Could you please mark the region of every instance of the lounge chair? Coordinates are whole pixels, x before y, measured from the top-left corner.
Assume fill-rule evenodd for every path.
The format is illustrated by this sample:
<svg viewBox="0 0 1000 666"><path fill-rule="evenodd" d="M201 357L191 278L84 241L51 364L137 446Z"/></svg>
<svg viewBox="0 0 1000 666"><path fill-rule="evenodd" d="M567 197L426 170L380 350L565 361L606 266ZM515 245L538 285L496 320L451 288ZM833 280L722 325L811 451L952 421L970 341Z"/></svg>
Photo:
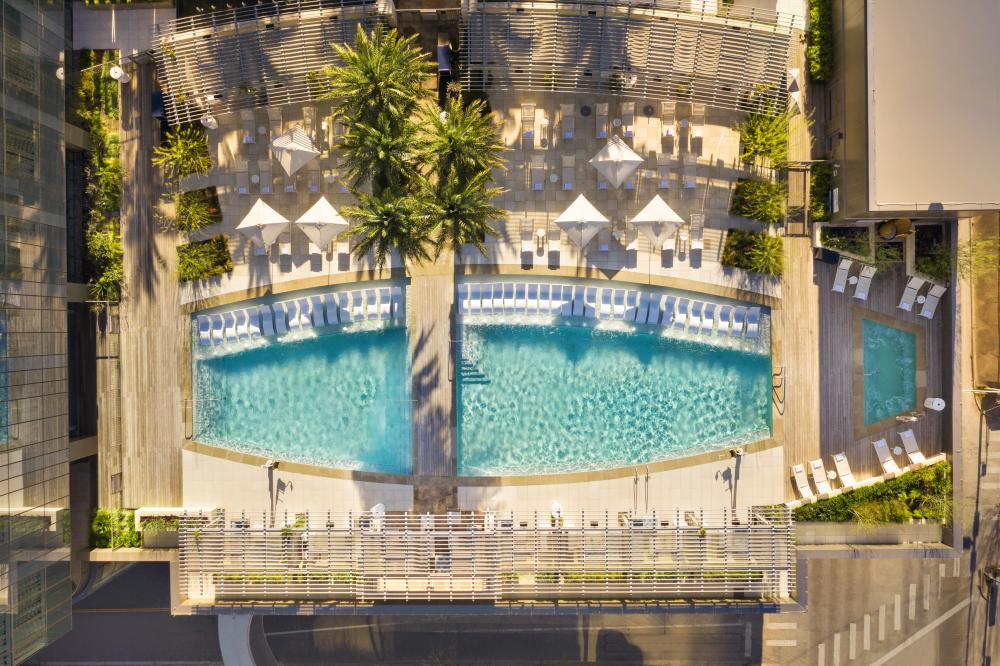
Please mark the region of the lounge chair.
<svg viewBox="0 0 1000 666"><path fill-rule="evenodd" d="M744 324L746 316L747 308L742 306L737 306L733 308L730 332L731 336L740 337L744 335Z"/></svg>
<svg viewBox="0 0 1000 666"><path fill-rule="evenodd" d="M851 269L853 265L853 260L846 258L842 258L838 266L834 281L832 288L832 292L844 293L848 280Z"/></svg>
<svg viewBox="0 0 1000 666"><path fill-rule="evenodd" d="M897 307L907 312L911 312L915 301L921 288L925 284L925 280L916 276L912 276L909 280L899 303Z"/></svg>
<svg viewBox="0 0 1000 666"><path fill-rule="evenodd" d="M225 324L221 314L208 315L211 325L211 340L213 345L222 343L224 339L224 332Z"/></svg>
<svg viewBox="0 0 1000 666"><path fill-rule="evenodd" d="M561 104L561 120L562 138L565 140L569 140L573 139L575 130L575 110L573 104Z"/></svg>
<svg viewBox="0 0 1000 666"><path fill-rule="evenodd" d="M596 318L597 314L597 287L586 287L584 294L584 316L590 318Z"/></svg>
<svg viewBox="0 0 1000 666"><path fill-rule="evenodd" d="M211 345L211 324L208 317L205 315L198 315L196 316L199 338L199 345Z"/></svg>
<svg viewBox="0 0 1000 666"><path fill-rule="evenodd" d="M374 289L365 289L365 317L369 320L379 318L378 297L378 292Z"/></svg>
<svg viewBox="0 0 1000 666"><path fill-rule="evenodd" d="M672 325L677 314L677 298L671 295L667 295L664 300L660 322L661 326L666 327Z"/></svg>
<svg viewBox="0 0 1000 666"><path fill-rule="evenodd" d="M601 318L610 318L612 315L612 308L613 290L609 288L606 288L602 290L601 296L600 315Z"/></svg>
<svg viewBox="0 0 1000 666"><path fill-rule="evenodd" d="M704 334L710 334L712 333L715 322L717 306L715 303L706 303L703 311L701 332Z"/></svg>
<svg viewBox="0 0 1000 666"><path fill-rule="evenodd" d="M828 498L840 494L841 490L835 490L831 488L829 479L822 459L816 459L809 462L810 471L817 494L821 498Z"/></svg>
<svg viewBox="0 0 1000 666"><path fill-rule="evenodd" d="M687 325L687 332L695 333L699 331L701 327L702 313L704 306L703 302L695 300L691 302L691 305Z"/></svg>
<svg viewBox="0 0 1000 666"><path fill-rule="evenodd" d="M380 288L378 292L379 296L378 307L378 318L382 320L386 320L390 319L391 315L392 306L389 288Z"/></svg>
<svg viewBox="0 0 1000 666"><path fill-rule="evenodd" d="M240 112L241 119L243 124L243 133L242 142L245 144L255 143L255 123L253 110L247 109L242 109Z"/></svg>
<svg viewBox="0 0 1000 666"><path fill-rule="evenodd" d="M403 297L402 288L398 286L390 287L391 317L394 322L401 322L405 316L402 299Z"/></svg>
<svg viewBox="0 0 1000 666"><path fill-rule="evenodd" d="M352 320L350 308L350 294L347 292L337 292L336 297L339 323L344 324L348 323Z"/></svg>
<svg viewBox="0 0 1000 666"><path fill-rule="evenodd" d="M234 169L236 182L236 188L239 195L247 195L249 192L249 181L248 166L246 161L239 161L234 165Z"/></svg>
<svg viewBox="0 0 1000 666"><path fill-rule="evenodd" d="M328 325L335 325L340 323L339 319L337 303L334 294L328 293L322 296L322 301L325 313L326 321Z"/></svg>
<svg viewBox="0 0 1000 666"><path fill-rule="evenodd" d="M251 338L256 337L261 335L261 324L259 315L259 311L257 307L246 308L246 314L248 323L247 325L247 329Z"/></svg>
<svg viewBox="0 0 1000 666"><path fill-rule="evenodd" d="M228 341L233 341L237 339L237 325L235 316L233 312L225 312L222 316L224 324L224 338Z"/></svg>
<svg viewBox="0 0 1000 666"><path fill-rule="evenodd" d="M672 138L675 134L676 130L675 128L676 122L675 114L676 110L676 101L663 101L661 104L661 117L662 137L668 137Z"/></svg>
<svg viewBox="0 0 1000 666"><path fill-rule="evenodd" d="M657 185L658 189L670 189L671 185L671 171L672 159L670 155L661 153L657 155Z"/></svg>
<svg viewBox="0 0 1000 666"><path fill-rule="evenodd" d="M266 337L271 337L275 335L274 320L274 316L270 307L266 305L258 306L262 333Z"/></svg>
<svg viewBox="0 0 1000 666"><path fill-rule="evenodd" d="M853 475L845 453L841 452L833 456L834 465L843 491L847 491L875 483L880 481L880 477L875 477L862 481L857 481Z"/></svg>
<svg viewBox="0 0 1000 666"><path fill-rule="evenodd" d="M478 314L491 314L493 311L493 283L485 283L480 285L480 305Z"/></svg>
<svg viewBox="0 0 1000 666"><path fill-rule="evenodd" d="M574 307L574 289L569 285L562 285L560 298L562 305L559 310L559 314L564 317L575 316ZM560 287L557 285L553 287L552 302L554 306L556 302L556 290Z"/></svg>
<svg viewBox="0 0 1000 666"><path fill-rule="evenodd" d="M945 293L946 289L945 287L938 285L933 285L929 291L920 313L920 316L930 319L933 318L941 296Z"/></svg>
<svg viewBox="0 0 1000 666"><path fill-rule="evenodd" d="M364 319L364 305L363 292L359 290L351 292L351 321L359 321Z"/></svg>
<svg viewBox="0 0 1000 666"><path fill-rule="evenodd" d="M625 295L625 302L624 319L627 321L636 321L637 305L636 307L638 295L636 291L628 290Z"/></svg>
<svg viewBox="0 0 1000 666"><path fill-rule="evenodd" d="M612 315L615 320L620 320L625 318L626 304L625 300L626 296L624 289L618 289L614 291L613 304L613 311Z"/></svg>
<svg viewBox="0 0 1000 666"><path fill-rule="evenodd" d="M515 310L515 287L513 283L503 283L502 300L502 304L503 312L508 313L513 313Z"/></svg>
<svg viewBox="0 0 1000 666"><path fill-rule="evenodd" d="M469 313L469 285L465 284L459 284L457 288L457 296L458 311L461 316Z"/></svg>
<svg viewBox="0 0 1000 666"><path fill-rule="evenodd" d="M624 138L633 138L634 132L635 102L621 102L622 126L622 130Z"/></svg>
<svg viewBox="0 0 1000 666"><path fill-rule="evenodd" d="M894 478L902 474L906 470L900 468L894 459L885 439L883 438L872 443L877 456L884 473L883 477L889 479Z"/></svg>
<svg viewBox="0 0 1000 666"><path fill-rule="evenodd" d="M467 313L473 315L477 315L482 313L482 284L474 283L469 286L469 297L467 305Z"/></svg>
<svg viewBox="0 0 1000 666"><path fill-rule="evenodd" d="M563 190L573 190L575 182L575 155L562 155L562 186Z"/></svg>
<svg viewBox="0 0 1000 666"><path fill-rule="evenodd" d="M521 114L522 136L523 142L530 142L533 146L535 137L535 104L526 104L521 104Z"/></svg>
<svg viewBox="0 0 1000 666"><path fill-rule="evenodd" d="M314 295L309 298L311 310L312 323L314 327L324 327L328 323L324 315L325 309L322 295Z"/></svg>
<svg viewBox="0 0 1000 666"><path fill-rule="evenodd" d="M274 316L274 323L276 334L284 334L288 332L287 323L287 311L285 308L283 303L278 302L271 305Z"/></svg>
<svg viewBox="0 0 1000 666"><path fill-rule="evenodd" d="M659 325L663 310L664 301L666 296L662 294L652 294L650 298L650 302L645 322L650 325Z"/></svg>
<svg viewBox="0 0 1000 666"><path fill-rule="evenodd" d="M759 336L759 324L761 311L761 307L752 307L747 311L746 320L746 337L755 338Z"/></svg>
<svg viewBox="0 0 1000 666"><path fill-rule="evenodd" d="M535 283L531 283L526 286L527 292L525 310L526 313L531 314L536 314L538 311L538 295L539 285Z"/></svg>
<svg viewBox="0 0 1000 666"><path fill-rule="evenodd" d="M946 454L942 452L928 458L921 452L912 429L908 429L898 433L907 456L912 466L917 467L922 467L935 464L946 459Z"/></svg>
<svg viewBox="0 0 1000 666"><path fill-rule="evenodd" d="M606 139L608 136L608 127L609 103L598 103L595 105L596 121L596 138L601 139Z"/></svg>
<svg viewBox="0 0 1000 666"><path fill-rule="evenodd" d="M809 484L805 468L802 464L795 464L791 466L791 475L793 484L801 499L805 503L813 502L816 498Z"/></svg>
<svg viewBox="0 0 1000 666"><path fill-rule="evenodd" d="M733 307L729 305L724 305L719 308L718 319L716 329L717 334L722 335L727 335L730 333L731 323L731 315Z"/></svg>
<svg viewBox="0 0 1000 666"><path fill-rule="evenodd" d="M872 280L876 273L876 268L873 266L865 265L860 273L853 297L863 301L867 300Z"/></svg>
<svg viewBox="0 0 1000 666"><path fill-rule="evenodd" d="M579 317L584 316L585 307L584 306L584 300L585 292L584 287L578 286L573 288L573 306L572 315Z"/></svg>
<svg viewBox="0 0 1000 666"><path fill-rule="evenodd" d="M514 310L517 313L523 313L527 310L526 291L527 285L524 283L515 283Z"/></svg>
<svg viewBox="0 0 1000 666"><path fill-rule="evenodd" d="M545 171L544 154L538 153L532 156L530 166L531 189L537 191L543 190L545 186Z"/></svg>
<svg viewBox="0 0 1000 666"><path fill-rule="evenodd" d="M272 191L273 179L270 160L258 160L259 180L259 186L261 194L270 194Z"/></svg>
<svg viewBox="0 0 1000 666"><path fill-rule="evenodd" d="M689 314L690 302L688 298L677 298L677 306L672 323L673 328L683 330L686 326Z"/></svg>
<svg viewBox="0 0 1000 666"><path fill-rule="evenodd" d="M652 299L650 294L644 291L640 293L639 291L636 311L634 319L640 323L646 323L650 304Z"/></svg>
<svg viewBox="0 0 1000 666"><path fill-rule="evenodd" d="M313 324L313 307L309 298L301 298L296 301L299 312L299 324L302 329L312 328Z"/></svg>
<svg viewBox="0 0 1000 666"><path fill-rule="evenodd" d="M282 126L282 112L280 107L268 106L267 111L269 122L269 127L271 135L271 141L279 137L283 133Z"/></svg>
<svg viewBox="0 0 1000 666"><path fill-rule="evenodd" d="M535 311L538 314L551 314L558 309L552 301L552 293L559 285L539 284L537 289L538 293L538 300ZM531 307L531 291L529 287L529 311ZM559 307L562 307L560 302Z"/></svg>

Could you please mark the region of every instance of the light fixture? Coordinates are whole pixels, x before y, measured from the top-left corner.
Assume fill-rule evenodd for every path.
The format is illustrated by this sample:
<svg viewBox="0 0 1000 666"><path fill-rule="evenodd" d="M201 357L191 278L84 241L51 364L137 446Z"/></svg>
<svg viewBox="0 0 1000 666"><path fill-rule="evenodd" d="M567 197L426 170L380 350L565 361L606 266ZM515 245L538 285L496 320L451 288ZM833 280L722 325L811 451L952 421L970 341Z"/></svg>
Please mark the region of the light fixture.
<svg viewBox="0 0 1000 666"><path fill-rule="evenodd" d="M61 66L56 68L55 73L57 79L61 81L65 80L65 69Z"/></svg>
<svg viewBox="0 0 1000 666"><path fill-rule="evenodd" d="M218 129L218 121L211 113L207 112L201 116L200 121L201 124L208 129L213 130Z"/></svg>
<svg viewBox="0 0 1000 666"><path fill-rule="evenodd" d="M113 65L110 69L109 74L111 78L119 82L124 84L129 82L130 78L129 74L124 71L121 67L117 65Z"/></svg>

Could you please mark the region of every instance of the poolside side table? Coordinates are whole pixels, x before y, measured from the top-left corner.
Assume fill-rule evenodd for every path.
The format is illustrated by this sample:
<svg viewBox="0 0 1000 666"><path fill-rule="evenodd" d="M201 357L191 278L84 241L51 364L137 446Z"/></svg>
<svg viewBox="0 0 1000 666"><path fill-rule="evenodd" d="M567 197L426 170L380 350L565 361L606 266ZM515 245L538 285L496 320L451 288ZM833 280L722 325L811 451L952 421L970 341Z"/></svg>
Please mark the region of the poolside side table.
<svg viewBox="0 0 1000 666"><path fill-rule="evenodd" d="M854 285L858 283L858 276L850 276L848 279L848 283L852 285Z"/></svg>
<svg viewBox="0 0 1000 666"><path fill-rule="evenodd" d="M903 451L902 447L898 446L895 446L892 450L893 454L897 456L898 456L902 455Z"/></svg>
<svg viewBox="0 0 1000 666"><path fill-rule="evenodd" d="M829 470L828 472L827 470L827 478L832 481L836 479L838 475L837 476L837 472L833 470Z"/></svg>
<svg viewBox="0 0 1000 666"><path fill-rule="evenodd" d="M251 182L254 184L258 184L260 180L260 178L258 174L252 174L250 177Z"/></svg>
<svg viewBox="0 0 1000 666"><path fill-rule="evenodd" d="M916 297L916 302L920 304L924 304L926 301L926 296L922 295L920 295Z"/></svg>
<svg viewBox="0 0 1000 666"><path fill-rule="evenodd" d="M612 120L612 125L615 127L620 127L622 124L622 119L617 117Z"/></svg>
<svg viewBox="0 0 1000 666"><path fill-rule="evenodd" d="M266 134L267 132L267 127L263 126L258 126L257 129L257 133L262 136Z"/></svg>

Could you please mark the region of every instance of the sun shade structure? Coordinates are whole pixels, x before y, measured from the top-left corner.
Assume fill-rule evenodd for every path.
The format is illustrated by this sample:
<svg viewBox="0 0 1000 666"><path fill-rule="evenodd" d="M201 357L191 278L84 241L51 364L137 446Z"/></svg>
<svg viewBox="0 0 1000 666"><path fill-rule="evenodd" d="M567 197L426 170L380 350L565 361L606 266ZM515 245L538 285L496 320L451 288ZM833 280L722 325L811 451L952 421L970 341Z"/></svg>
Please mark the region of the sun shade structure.
<svg viewBox="0 0 1000 666"><path fill-rule="evenodd" d="M238 226L237 230L257 244L263 247L267 247L273 244L290 222L259 198Z"/></svg>
<svg viewBox="0 0 1000 666"><path fill-rule="evenodd" d="M322 248L329 244L338 234L350 225L322 195L312 207L294 222L315 245Z"/></svg>
<svg viewBox="0 0 1000 666"><path fill-rule="evenodd" d="M589 162L609 182L616 188L626 181L644 161L638 154L631 150L621 137L615 135L608 142Z"/></svg>
<svg viewBox="0 0 1000 666"><path fill-rule="evenodd" d="M678 231L679 227L686 222L657 194L644 208L631 219L631 223L646 235L655 248L662 248L664 243Z"/></svg>
<svg viewBox="0 0 1000 666"><path fill-rule="evenodd" d="M272 141L272 147L277 156L278 160L288 175L293 175L305 165L320 154L307 134L300 126L296 125L288 131Z"/></svg>
<svg viewBox="0 0 1000 666"><path fill-rule="evenodd" d="M569 237L581 247L585 247L601 229L610 228L610 221L604 216L581 194L555 221L556 225L560 227Z"/></svg>

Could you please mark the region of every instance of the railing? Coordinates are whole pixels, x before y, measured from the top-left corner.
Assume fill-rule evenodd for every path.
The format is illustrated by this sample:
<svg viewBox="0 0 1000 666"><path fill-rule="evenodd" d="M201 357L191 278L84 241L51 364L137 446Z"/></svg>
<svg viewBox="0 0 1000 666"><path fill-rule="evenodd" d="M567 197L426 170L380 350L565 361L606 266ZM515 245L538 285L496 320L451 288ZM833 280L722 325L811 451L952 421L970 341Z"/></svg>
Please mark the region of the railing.
<svg viewBox="0 0 1000 666"><path fill-rule="evenodd" d="M398 513L240 513L221 511L187 514L180 523L180 595L189 604L207 606L229 602L316 602L362 604L381 602L485 602L493 604L593 600L645 601L678 598L726 598L785 599L794 594L795 564L791 511L783 508L759 507L733 512L727 509L654 511L640 516L629 512L538 513L459 512L442 515Z"/></svg>

